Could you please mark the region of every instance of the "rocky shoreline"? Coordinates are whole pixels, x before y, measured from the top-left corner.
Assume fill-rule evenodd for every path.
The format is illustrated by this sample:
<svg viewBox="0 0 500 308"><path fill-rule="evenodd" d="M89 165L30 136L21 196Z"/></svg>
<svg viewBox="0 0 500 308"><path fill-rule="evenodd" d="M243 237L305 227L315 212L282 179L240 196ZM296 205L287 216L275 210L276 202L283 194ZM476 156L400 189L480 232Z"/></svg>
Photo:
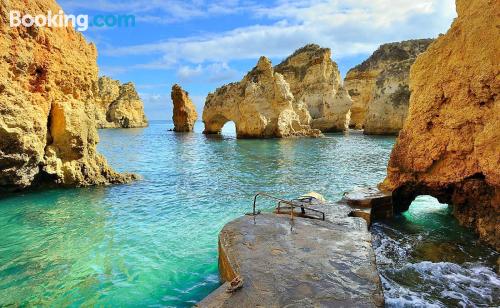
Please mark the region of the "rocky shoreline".
<svg viewBox="0 0 500 308"><path fill-rule="evenodd" d="M315 203L313 208L326 212L326 221L307 218L291 210L296 217L291 222L289 214L271 213L249 215L236 219L225 226L219 237L219 261L221 276L227 283L240 277L241 290L228 293L226 284L200 303L201 307L338 305L345 306L379 307L384 305L383 293L367 226L375 219L392 217L393 213L406 211L418 195L429 195L450 206L459 223L474 230L482 240L500 251L500 103L500 41L498 37L500 2L487 0L456 0L458 16L447 33L437 38L384 44L366 61L352 69L342 82L338 66L331 58L331 50L314 44L305 45L275 67L267 57L261 57L253 69L239 81L222 86L207 96L203 112L204 134L219 134L225 122L235 122L237 138L271 138L322 137L323 133L344 131L349 127L363 129L365 134L398 135L387 169L387 177L378 187L346 194L342 203ZM98 74L96 47L71 27L64 28L10 27L4 21L0 27L0 102L0 195L36 187L76 187L125 183L138 179L136 175L115 172L97 150L98 137L97 128L127 128L148 126L143 104L132 82L124 84ZM188 93L175 84L171 94L176 132L191 132L198 115ZM2 20L7 21L7 12L14 10L35 13L61 10L55 1L28 1L12 0L1 2Z"/></svg>

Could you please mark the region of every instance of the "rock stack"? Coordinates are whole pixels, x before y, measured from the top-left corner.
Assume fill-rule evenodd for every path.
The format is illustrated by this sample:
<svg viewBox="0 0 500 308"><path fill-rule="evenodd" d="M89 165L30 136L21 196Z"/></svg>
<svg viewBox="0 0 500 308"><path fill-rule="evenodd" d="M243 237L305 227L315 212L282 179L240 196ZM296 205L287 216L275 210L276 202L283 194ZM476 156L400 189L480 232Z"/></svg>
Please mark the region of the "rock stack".
<svg viewBox="0 0 500 308"><path fill-rule="evenodd" d="M266 137L319 136L321 132L335 132L345 130L347 117L352 104L347 90L343 88L339 70L337 64L331 60L331 50L311 43L299 49L281 63L273 68L270 61L263 56L257 65L241 82L229 84L218 89L207 97L203 118L206 133L218 133L227 121L235 121L238 136L255 138Z"/></svg>
<svg viewBox="0 0 500 308"><path fill-rule="evenodd" d="M198 117L195 106L189 97L189 94L185 91L176 83L172 88L171 94L171 98L173 103L173 113L174 131L179 132L192 132L194 128L194 125Z"/></svg>
<svg viewBox="0 0 500 308"><path fill-rule="evenodd" d="M304 136L320 136L321 132L310 127L307 123L310 117L306 107L296 102L288 84L282 75L275 72L269 59L261 56L255 68L251 71L239 82L226 85L209 94L206 100L203 115L203 120L206 134L216 134L220 132L224 124L229 121L234 121L238 138L260 138Z"/></svg>
<svg viewBox="0 0 500 308"><path fill-rule="evenodd" d="M352 106L352 101L347 92L342 86L342 81L337 64L331 60L331 50L314 44L310 44L303 47L294 52L293 54L275 67L275 71L283 75L290 86L291 91L297 103L305 106L311 116L311 120L310 124L312 128L321 130L323 132L336 132L345 130L346 124L346 116Z"/></svg>

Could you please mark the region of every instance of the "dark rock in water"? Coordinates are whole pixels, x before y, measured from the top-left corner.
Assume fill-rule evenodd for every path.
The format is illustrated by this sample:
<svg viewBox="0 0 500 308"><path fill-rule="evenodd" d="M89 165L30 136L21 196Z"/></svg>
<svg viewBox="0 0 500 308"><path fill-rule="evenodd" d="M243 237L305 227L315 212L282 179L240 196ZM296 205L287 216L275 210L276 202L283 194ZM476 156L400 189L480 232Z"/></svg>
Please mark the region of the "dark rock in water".
<svg viewBox="0 0 500 308"><path fill-rule="evenodd" d="M326 221L316 219L296 218L292 221L288 215L278 215L269 213L238 218L226 225L220 233L219 242L219 270L223 281L231 281L238 276L244 279L243 288L233 293L226 293L227 283L199 303L199 307L291 307L319 306L324 307L382 307L384 302L380 280L376 269L374 252L371 247L371 236L363 219L348 216L350 209L345 205L323 205L327 216Z"/></svg>
<svg viewBox="0 0 500 308"><path fill-rule="evenodd" d="M344 202L352 208L353 210L351 214L352 216L364 218L369 225L374 220L387 219L392 217L393 215L392 194L387 192L382 191L377 188L359 188L345 194L341 202Z"/></svg>

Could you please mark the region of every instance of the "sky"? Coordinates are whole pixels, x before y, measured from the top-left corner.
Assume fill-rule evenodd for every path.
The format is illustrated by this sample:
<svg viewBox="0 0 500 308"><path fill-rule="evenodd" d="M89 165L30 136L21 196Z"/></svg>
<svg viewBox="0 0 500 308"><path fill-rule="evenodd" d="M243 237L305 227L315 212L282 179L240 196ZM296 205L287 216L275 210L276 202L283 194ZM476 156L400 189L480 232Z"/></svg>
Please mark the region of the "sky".
<svg viewBox="0 0 500 308"><path fill-rule="evenodd" d="M441 33L445 33L456 16L454 0L285 0L265 1L243 0L99 0L88 1L74 0L58 0L66 14L109 15L134 15L136 21L133 27L91 28L83 33L87 40L95 43L99 52L98 63L101 75L106 75L124 82L133 82L144 102L147 116L151 120L166 120L172 118L172 105L170 94L172 85L178 83L189 93L201 117L204 102L208 93L229 82L239 81L257 62L259 56L267 56L276 65L297 49L309 43L315 43L332 49L332 59L338 63L342 76L351 68L370 56L380 44L411 39L436 37Z"/></svg>

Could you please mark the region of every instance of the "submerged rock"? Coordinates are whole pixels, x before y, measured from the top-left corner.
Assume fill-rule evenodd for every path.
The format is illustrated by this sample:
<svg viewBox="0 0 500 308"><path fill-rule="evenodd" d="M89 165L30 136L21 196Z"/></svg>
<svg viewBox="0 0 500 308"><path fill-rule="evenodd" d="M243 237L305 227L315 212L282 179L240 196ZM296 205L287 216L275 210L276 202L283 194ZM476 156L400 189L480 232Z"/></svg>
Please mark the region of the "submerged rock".
<svg viewBox="0 0 500 308"><path fill-rule="evenodd" d="M305 136L311 136L316 137L322 135L319 130L311 129L307 122L310 121L310 116L305 106L296 102L288 84L280 73L275 73L269 58L261 57L258 62L256 67L245 76L241 82L229 84L217 89L214 93L210 93L207 97L203 113L203 121L205 125L204 134L218 134L226 122L231 121L235 122L237 138L259 138Z"/></svg>
<svg viewBox="0 0 500 308"><path fill-rule="evenodd" d="M187 92L182 89L179 85L175 84L172 88L171 97L173 104L173 113L174 131L179 132L189 132L193 131L194 126L198 116L196 109Z"/></svg>
<svg viewBox="0 0 500 308"><path fill-rule="evenodd" d="M106 77L100 77L98 83L98 95L96 107L96 116L98 128L125 128L146 127L148 124L144 110L144 106L142 101L136 91L133 83L126 83L122 85L119 81Z"/></svg>
<svg viewBox="0 0 500 308"><path fill-rule="evenodd" d="M2 21L0 27L0 55L3 60L0 64L0 192L19 190L38 184L51 184L75 186L124 182L132 179L132 175L121 175L113 171L107 164L105 160L96 150L98 139L95 116L98 73L96 61L97 53L94 45L86 42L83 36L70 27L64 28L10 27L8 21L10 11L29 12L33 15L44 14L48 11L58 12L61 8L52 0L38 0L30 1L13 0L0 2L0 9Z"/></svg>
<svg viewBox="0 0 500 308"><path fill-rule="evenodd" d="M456 0L458 16L445 36L440 36L413 64L410 76L411 97L409 114L391 155L387 176L382 187L393 191L394 206L400 211L405 210L418 195L431 195L452 206L454 215L461 224L474 228L481 238L500 250L500 129L500 108L499 99L500 89L499 70L500 66L498 28L494 21L499 21L500 2L485 0Z"/></svg>
<svg viewBox="0 0 500 308"><path fill-rule="evenodd" d="M410 67L420 53L424 52L432 41L431 39L419 39L381 45L366 61L347 72L345 80L345 87L348 91L353 101L350 118L350 126L359 129L365 128L365 134L397 134L402 127L407 114L410 93L408 87Z"/></svg>
<svg viewBox="0 0 500 308"><path fill-rule="evenodd" d="M311 127L326 132L345 131L346 123L346 117L351 107L352 102L347 92L342 86L342 82L337 64L331 60L331 50L314 44L311 44L297 50L289 57L275 67L275 72L282 74L288 83L297 103L305 105L311 117Z"/></svg>

